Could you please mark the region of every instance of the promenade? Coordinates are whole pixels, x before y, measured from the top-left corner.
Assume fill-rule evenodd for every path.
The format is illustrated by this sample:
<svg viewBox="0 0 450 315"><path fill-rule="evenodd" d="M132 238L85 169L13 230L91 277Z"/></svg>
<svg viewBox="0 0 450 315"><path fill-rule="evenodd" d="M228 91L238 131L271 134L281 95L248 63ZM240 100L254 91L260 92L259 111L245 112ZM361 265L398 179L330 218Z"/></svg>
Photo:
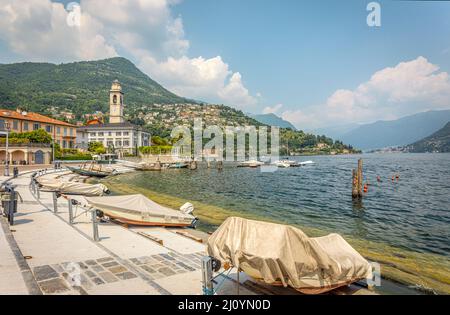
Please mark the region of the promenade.
<svg viewBox="0 0 450 315"><path fill-rule="evenodd" d="M178 234L176 229L169 229L154 227L148 228L144 227L128 228L109 222L101 222L98 227L99 241L94 241L91 214L78 207L74 207L75 220L73 225L69 224L68 201L62 197L58 198L56 214L54 210L53 193L40 191L40 199L36 198L30 187L31 170L15 179L10 179L23 201L19 202L14 226L9 226L5 218L1 216L0 243L0 294L59 294L72 295L113 294L178 294L197 295L202 294L201 259L205 254L205 245L184 235ZM294 290L260 285L253 282L242 273L239 278L240 286L236 282L237 275L234 269L227 278L219 277L218 281L223 283L217 294L299 294ZM335 292L333 294L366 294L370 292L359 287L348 287ZM193 231L189 234L206 238L204 233ZM8 178L0 176L2 182Z"/></svg>

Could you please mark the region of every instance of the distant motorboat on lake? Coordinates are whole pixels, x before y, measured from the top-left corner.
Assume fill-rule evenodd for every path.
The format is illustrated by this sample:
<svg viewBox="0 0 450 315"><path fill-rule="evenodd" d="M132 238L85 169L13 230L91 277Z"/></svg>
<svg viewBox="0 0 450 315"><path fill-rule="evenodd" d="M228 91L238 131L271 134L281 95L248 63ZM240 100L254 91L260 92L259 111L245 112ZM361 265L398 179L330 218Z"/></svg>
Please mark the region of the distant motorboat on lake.
<svg viewBox="0 0 450 315"><path fill-rule="evenodd" d="M255 168L259 167L263 165L265 165L265 163L257 160L248 160L250 161L245 161L238 164L238 167L246 167Z"/></svg>

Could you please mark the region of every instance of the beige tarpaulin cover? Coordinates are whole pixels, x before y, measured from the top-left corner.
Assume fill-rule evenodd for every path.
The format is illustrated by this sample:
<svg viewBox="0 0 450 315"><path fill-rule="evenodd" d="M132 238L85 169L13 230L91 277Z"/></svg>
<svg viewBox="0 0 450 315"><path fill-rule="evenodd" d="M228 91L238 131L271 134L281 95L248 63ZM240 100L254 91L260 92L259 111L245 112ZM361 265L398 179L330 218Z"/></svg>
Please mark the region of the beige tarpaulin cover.
<svg viewBox="0 0 450 315"><path fill-rule="evenodd" d="M269 284L290 286L304 293L321 293L358 280L372 277L371 265L338 234L331 234L324 237L310 238L299 229L291 226L257 221L234 217L229 217L210 237L207 244L207 250L209 255L233 266L238 267L248 275Z"/></svg>
<svg viewBox="0 0 450 315"><path fill-rule="evenodd" d="M190 214L186 214L180 211L164 207L160 205L141 194L137 194L133 195L116 196L100 197L92 197L86 198L89 205L95 208L106 211L114 211L124 213L143 215L148 214L154 217L174 217L180 219L185 219L192 220L196 218Z"/></svg>
<svg viewBox="0 0 450 315"><path fill-rule="evenodd" d="M61 192L62 193L69 194L90 195L101 196L105 194L108 190L106 186L102 184L95 184L95 185L83 183L76 182L62 181L54 179L44 178L38 178L37 180L41 186L42 185L44 189Z"/></svg>

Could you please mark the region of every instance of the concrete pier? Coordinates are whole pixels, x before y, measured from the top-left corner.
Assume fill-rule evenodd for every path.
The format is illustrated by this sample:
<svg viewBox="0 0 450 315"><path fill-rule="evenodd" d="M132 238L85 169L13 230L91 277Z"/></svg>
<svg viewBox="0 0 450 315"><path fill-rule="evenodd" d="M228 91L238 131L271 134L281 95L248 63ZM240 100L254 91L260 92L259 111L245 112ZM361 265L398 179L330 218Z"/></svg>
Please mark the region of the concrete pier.
<svg viewBox="0 0 450 315"><path fill-rule="evenodd" d="M15 226L9 226L1 216L0 243L0 294L65 294L69 295L104 294L180 294L197 295L202 294L201 258L205 255L205 245L183 235L177 234L175 229L136 227L128 229L120 225L108 222L100 222L98 226L99 242L93 239L91 215L79 207L73 206L73 225L69 220L69 207L67 199L61 197L57 199L57 213L54 212L53 193L41 191L38 198L31 192L31 171L14 179L10 179L23 199L18 205L18 212L15 216ZM241 274L239 294L298 294L295 290L280 288L266 288L253 282ZM217 294L237 294L236 273L232 271ZM1 182L5 181L6 177L0 177ZM366 292L358 289L354 292Z"/></svg>

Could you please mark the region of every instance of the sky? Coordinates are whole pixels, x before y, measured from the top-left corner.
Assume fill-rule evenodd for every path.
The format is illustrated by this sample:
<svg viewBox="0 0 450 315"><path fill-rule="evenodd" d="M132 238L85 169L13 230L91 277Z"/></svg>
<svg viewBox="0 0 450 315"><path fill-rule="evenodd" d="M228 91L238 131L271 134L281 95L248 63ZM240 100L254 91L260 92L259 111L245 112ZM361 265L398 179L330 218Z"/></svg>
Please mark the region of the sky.
<svg viewBox="0 0 450 315"><path fill-rule="evenodd" d="M378 120L394 119L426 110L450 108L450 1L380 1L381 25L370 27L367 22L369 1L359 0L339 1L256 0L112 0L107 2L96 0L80 0L80 19L71 19L77 11L67 5L72 1L32 0L0 0L0 63L27 61L41 61L59 63L122 56L131 60L144 72L170 90L182 96L210 102L229 105L250 113L274 113L293 123L297 127L305 130L330 126L372 122Z"/></svg>

